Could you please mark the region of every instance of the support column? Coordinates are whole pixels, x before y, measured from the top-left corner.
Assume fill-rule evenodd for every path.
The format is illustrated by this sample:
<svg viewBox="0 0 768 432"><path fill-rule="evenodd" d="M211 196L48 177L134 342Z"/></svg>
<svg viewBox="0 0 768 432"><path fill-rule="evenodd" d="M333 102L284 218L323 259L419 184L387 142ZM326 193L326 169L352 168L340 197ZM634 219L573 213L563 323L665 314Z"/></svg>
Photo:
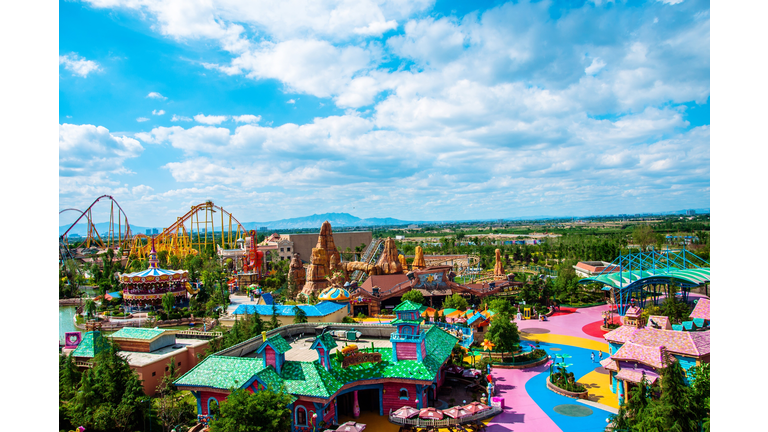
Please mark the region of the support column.
<svg viewBox="0 0 768 432"><path fill-rule="evenodd" d="M384 411L383 408L383 384L382 386L379 390L379 397L380 407L379 405L380 416L383 416Z"/></svg>
<svg viewBox="0 0 768 432"><path fill-rule="evenodd" d="M357 419L360 415L360 409L358 401L358 392L356 389L353 393L353 400L354 398L353 407L353 417Z"/></svg>

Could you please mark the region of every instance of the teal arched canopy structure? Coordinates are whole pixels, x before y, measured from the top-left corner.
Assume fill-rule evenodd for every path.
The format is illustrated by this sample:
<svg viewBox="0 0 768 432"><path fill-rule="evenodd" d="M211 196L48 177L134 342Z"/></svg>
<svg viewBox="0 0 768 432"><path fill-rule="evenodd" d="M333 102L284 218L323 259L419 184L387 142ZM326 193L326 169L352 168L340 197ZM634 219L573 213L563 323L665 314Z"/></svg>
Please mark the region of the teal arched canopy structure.
<svg viewBox="0 0 768 432"><path fill-rule="evenodd" d="M657 285L665 285L669 296L669 286L680 286L683 299L686 302L690 289L710 282L710 270L709 263L696 255L684 249L680 251L655 251L631 253L626 255L621 255L596 276L582 279L578 283L585 284L595 283L603 285L603 290L612 290L616 301L619 314L623 316L631 300L638 300L643 308L646 297L650 293L643 287L654 286L654 302L657 297L655 289Z"/></svg>

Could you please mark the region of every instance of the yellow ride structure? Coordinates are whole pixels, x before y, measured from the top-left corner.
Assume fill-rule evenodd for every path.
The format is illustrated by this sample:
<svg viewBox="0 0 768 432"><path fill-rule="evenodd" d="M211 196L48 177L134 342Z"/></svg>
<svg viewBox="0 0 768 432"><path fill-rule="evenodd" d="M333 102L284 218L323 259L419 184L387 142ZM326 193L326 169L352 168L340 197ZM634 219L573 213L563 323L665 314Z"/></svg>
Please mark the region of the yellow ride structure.
<svg viewBox="0 0 768 432"><path fill-rule="evenodd" d="M240 222L230 213L209 201L191 207L189 211L170 226L154 237L154 243L157 253L164 251L183 259L189 255L196 255L203 249L220 245L222 249L234 249L238 240L246 237L246 231ZM151 249L151 243L148 236L142 234L134 235L129 258L142 260L147 258ZM216 235L221 237L217 240Z"/></svg>

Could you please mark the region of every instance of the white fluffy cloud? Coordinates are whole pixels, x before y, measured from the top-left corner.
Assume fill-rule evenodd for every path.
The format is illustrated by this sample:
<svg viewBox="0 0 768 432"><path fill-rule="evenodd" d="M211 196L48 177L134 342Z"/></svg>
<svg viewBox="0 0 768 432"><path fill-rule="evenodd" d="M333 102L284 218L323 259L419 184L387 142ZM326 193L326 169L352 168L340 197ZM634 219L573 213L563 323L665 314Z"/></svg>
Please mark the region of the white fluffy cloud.
<svg viewBox="0 0 768 432"><path fill-rule="evenodd" d="M161 94L157 92L151 92L145 97L147 98L163 100L167 100L167 97L166 97Z"/></svg>
<svg viewBox="0 0 768 432"><path fill-rule="evenodd" d="M174 113L170 121L175 122L180 121L189 122L193 119L185 116L179 116L175 114Z"/></svg>
<svg viewBox="0 0 768 432"><path fill-rule="evenodd" d="M151 120L148 118L144 117L140 117L135 120L138 122L145 122Z"/></svg>
<svg viewBox="0 0 768 432"><path fill-rule="evenodd" d="M242 115L238 116L232 116L233 120L237 123L257 123L261 120L261 116L251 115Z"/></svg>
<svg viewBox="0 0 768 432"><path fill-rule="evenodd" d="M154 110L153 109L152 114L155 115L161 116L165 114L165 111L163 110Z"/></svg>
<svg viewBox="0 0 768 432"><path fill-rule="evenodd" d="M226 121L228 117L227 116L207 115L199 114L194 116L194 120L200 123L211 125L216 125Z"/></svg>
<svg viewBox="0 0 768 432"><path fill-rule="evenodd" d="M77 75L85 78L89 73L100 70L98 63L94 61L83 58L74 53L70 53L63 56L59 56L59 64L64 66L66 70L71 71L73 75Z"/></svg>

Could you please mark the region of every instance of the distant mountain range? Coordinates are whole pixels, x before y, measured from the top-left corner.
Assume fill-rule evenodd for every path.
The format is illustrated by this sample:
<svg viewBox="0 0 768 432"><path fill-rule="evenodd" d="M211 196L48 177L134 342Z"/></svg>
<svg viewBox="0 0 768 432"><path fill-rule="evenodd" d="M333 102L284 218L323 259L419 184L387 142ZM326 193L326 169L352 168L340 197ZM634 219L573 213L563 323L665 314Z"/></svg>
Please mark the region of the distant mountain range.
<svg viewBox="0 0 768 432"><path fill-rule="evenodd" d="M386 225L391 226L395 226L424 223L426 222L405 221L393 218L374 218L362 219L347 213L326 213L324 214L314 214L310 216L285 219L275 221L263 222L243 222L242 225L246 230L257 229L266 227L270 230L278 230L305 229L320 228L323 222L327 220L331 223L332 227L363 227L382 226ZM87 227L83 222L72 229L69 234L77 234L83 236L87 235ZM97 230L103 237L108 229L108 223L104 222L95 224ZM147 229L152 229L147 227L131 225L131 229L134 234L145 234ZM60 226L60 235L64 233L70 225ZM156 228L161 232L163 228Z"/></svg>
<svg viewBox="0 0 768 432"><path fill-rule="evenodd" d="M332 227L358 227L389 226L399 226L415 224L430 224L441 223L437 221L408 221L391 218L372 218L362 219L347 213L325 213L308 216L267 222L243 222L243 227L248 230L266 227L269 230L283 230L320 228L323 222L327 220L331 223ZM501 219L507 221L557 219L565 219L573 217L581 219L586 219L607 216L598 216L534 216L507 218ZM84 223L80 223L70 231L69 235L76 234L83 236L87 235L87 227ZM103 236L107 235L108 222L95 223L97 231ZM145 234L150 227L132 225L131 229L134 234ZM656 212L651 214L660 215L685 214L686 210L665 212ZM479 222L483 220L449 220L441 222L449 223L464 222ZM708 208L694 209L697 214L710 212ZM71 226L65 225L60 227L60 236ZM162 227L157 227L158 231L162 232ZM627 214L627 216L635 216L635 214ZM495 221L500 219L491 219Z"/></svg>

